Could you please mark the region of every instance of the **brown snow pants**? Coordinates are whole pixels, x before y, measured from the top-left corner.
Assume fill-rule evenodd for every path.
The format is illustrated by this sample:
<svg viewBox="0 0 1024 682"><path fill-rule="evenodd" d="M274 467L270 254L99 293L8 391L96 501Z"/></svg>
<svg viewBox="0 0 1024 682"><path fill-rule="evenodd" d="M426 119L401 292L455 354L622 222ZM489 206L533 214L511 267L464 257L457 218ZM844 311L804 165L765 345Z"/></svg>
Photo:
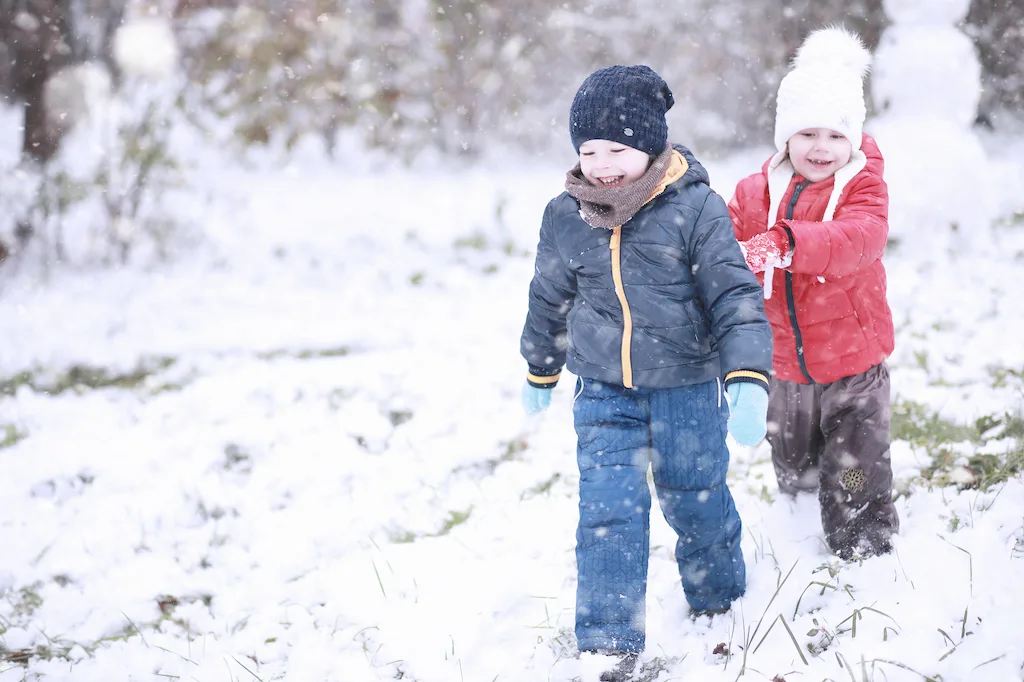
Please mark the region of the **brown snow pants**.
<svg viewBox="0 0 1024 682"><path fill-rule="evenodd" d="M801 491L818 492L823 528L830 549L844 558L884 553L891 550L890 536L899 530L898 516L892 500L892 473L890 459L890 386L888 368L883 362L861 374L840 379L830 384L803 384L773 379L769 399L767 437L772 447L772 457L780 490L791 495Z"/></svg>

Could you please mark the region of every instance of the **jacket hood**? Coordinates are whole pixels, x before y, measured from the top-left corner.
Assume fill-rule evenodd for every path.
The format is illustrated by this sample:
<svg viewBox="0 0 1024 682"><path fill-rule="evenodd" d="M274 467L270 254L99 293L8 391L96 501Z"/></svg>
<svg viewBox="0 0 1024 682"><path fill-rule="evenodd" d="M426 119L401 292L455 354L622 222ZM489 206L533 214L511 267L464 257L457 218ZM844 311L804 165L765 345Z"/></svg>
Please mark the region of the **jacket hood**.
<svg viewBox="0 0 1024 682"><path fill-rule="evenodd" d="M649 203L659 196L668 191L675 193L683 188L697 184L709 185L709 177L705 168L698 162L689 149L680 145L671 146L672 154L664 174L645 203Z"/></svg>
<svg viewBox="0 0 1024 682"><path fill-rule="evenodd" d="M852 150L850 161L830 177L814 183L815 186L829 192L829 201L822 219L826 222L832 220L840 199L846 187L851 180L863 172L881 178L883 163L880 151L872 138L862 134L861 148ZM768 228L780 219L781 200L794 178L798 176L792 164L787 149L775 154L762 168L767 180L770 202L768 214Z"/></svg>
<svg viewBox="0 0 1024 682"><path fill-rule="evenodd" d="M687 147L677 144L673 144L672 148L681 154L688 167L684 174L672 184L672 188L680 188L695 184L701 184L710 185L710 181L708 172Z"/></svg>

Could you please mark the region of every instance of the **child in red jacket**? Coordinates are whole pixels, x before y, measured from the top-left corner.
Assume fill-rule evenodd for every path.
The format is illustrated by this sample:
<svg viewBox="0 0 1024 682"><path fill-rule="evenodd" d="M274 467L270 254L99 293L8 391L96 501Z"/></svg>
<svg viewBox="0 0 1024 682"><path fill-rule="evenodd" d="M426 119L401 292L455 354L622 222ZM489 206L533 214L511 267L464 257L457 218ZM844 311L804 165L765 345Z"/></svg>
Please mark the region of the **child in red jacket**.
<svg viewBox="0 0 1024 682"><path fill-rule="evenodd" d="M798 52L793 67L779 87L775 132L776 153L759 172L741 181L728 208L748 264L765 286L766 311L774 337L773 370L768 412L768 437L780 490L790 494L817 489L826 539L831 550L844 558L889 552L900 523L892 499L892 474L890 462L890 383L885 360L894 348L894 328L886 297L886 277L881 258L886 244L888 199L881 155L873 139L862 133L865 111L862 80L872 57L856 36L836 27L811 33Z"/></svg>

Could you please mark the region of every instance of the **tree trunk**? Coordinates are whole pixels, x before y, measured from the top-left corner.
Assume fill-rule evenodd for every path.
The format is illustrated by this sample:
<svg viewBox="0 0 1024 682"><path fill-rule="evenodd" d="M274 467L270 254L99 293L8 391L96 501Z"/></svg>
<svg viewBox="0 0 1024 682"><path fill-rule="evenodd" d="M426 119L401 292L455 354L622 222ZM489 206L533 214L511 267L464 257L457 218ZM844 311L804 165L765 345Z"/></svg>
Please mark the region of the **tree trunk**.
<svg viewBox="0 0 1024 682"><path fill-rule="evenodd" d="M0 32L12 61L9 74L11 87L16 97L24 103L23 157L42 163L52 158L59 142L60 132L49 125L45 111L44 86L50 76L69 61L71 52L70 47L69 0L0 0Z"/></svg>
<svg viewBox="0 0 1024 682"><path fill-rule="evenodd" d="M989 124L992 113L1000 107L1019 112L1024 102L1024 4L1018 0L973 0L966 22L965 32L974 39L983 69L984 90L979 110L979 121Z"/></svg>

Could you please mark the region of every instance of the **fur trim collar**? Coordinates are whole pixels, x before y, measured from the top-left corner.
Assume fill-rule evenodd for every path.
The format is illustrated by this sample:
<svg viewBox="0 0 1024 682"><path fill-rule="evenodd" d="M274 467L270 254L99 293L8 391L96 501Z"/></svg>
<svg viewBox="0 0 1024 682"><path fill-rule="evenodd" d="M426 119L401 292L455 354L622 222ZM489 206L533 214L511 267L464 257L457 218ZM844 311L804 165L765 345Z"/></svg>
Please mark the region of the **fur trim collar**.
<svg viewBox="0 0 1024 682"><path fill-rule="evenodd" d="M787 151L775 153L767 165L767 176L770 202L766 229L769 229L785 217L779 215L780 204L795 173ZM850 181L867 166L867 158L863 151L856 149L852 154L849 163L834 174L834 185L823 217L822 222L832 221L843 191Z"/></svg>

